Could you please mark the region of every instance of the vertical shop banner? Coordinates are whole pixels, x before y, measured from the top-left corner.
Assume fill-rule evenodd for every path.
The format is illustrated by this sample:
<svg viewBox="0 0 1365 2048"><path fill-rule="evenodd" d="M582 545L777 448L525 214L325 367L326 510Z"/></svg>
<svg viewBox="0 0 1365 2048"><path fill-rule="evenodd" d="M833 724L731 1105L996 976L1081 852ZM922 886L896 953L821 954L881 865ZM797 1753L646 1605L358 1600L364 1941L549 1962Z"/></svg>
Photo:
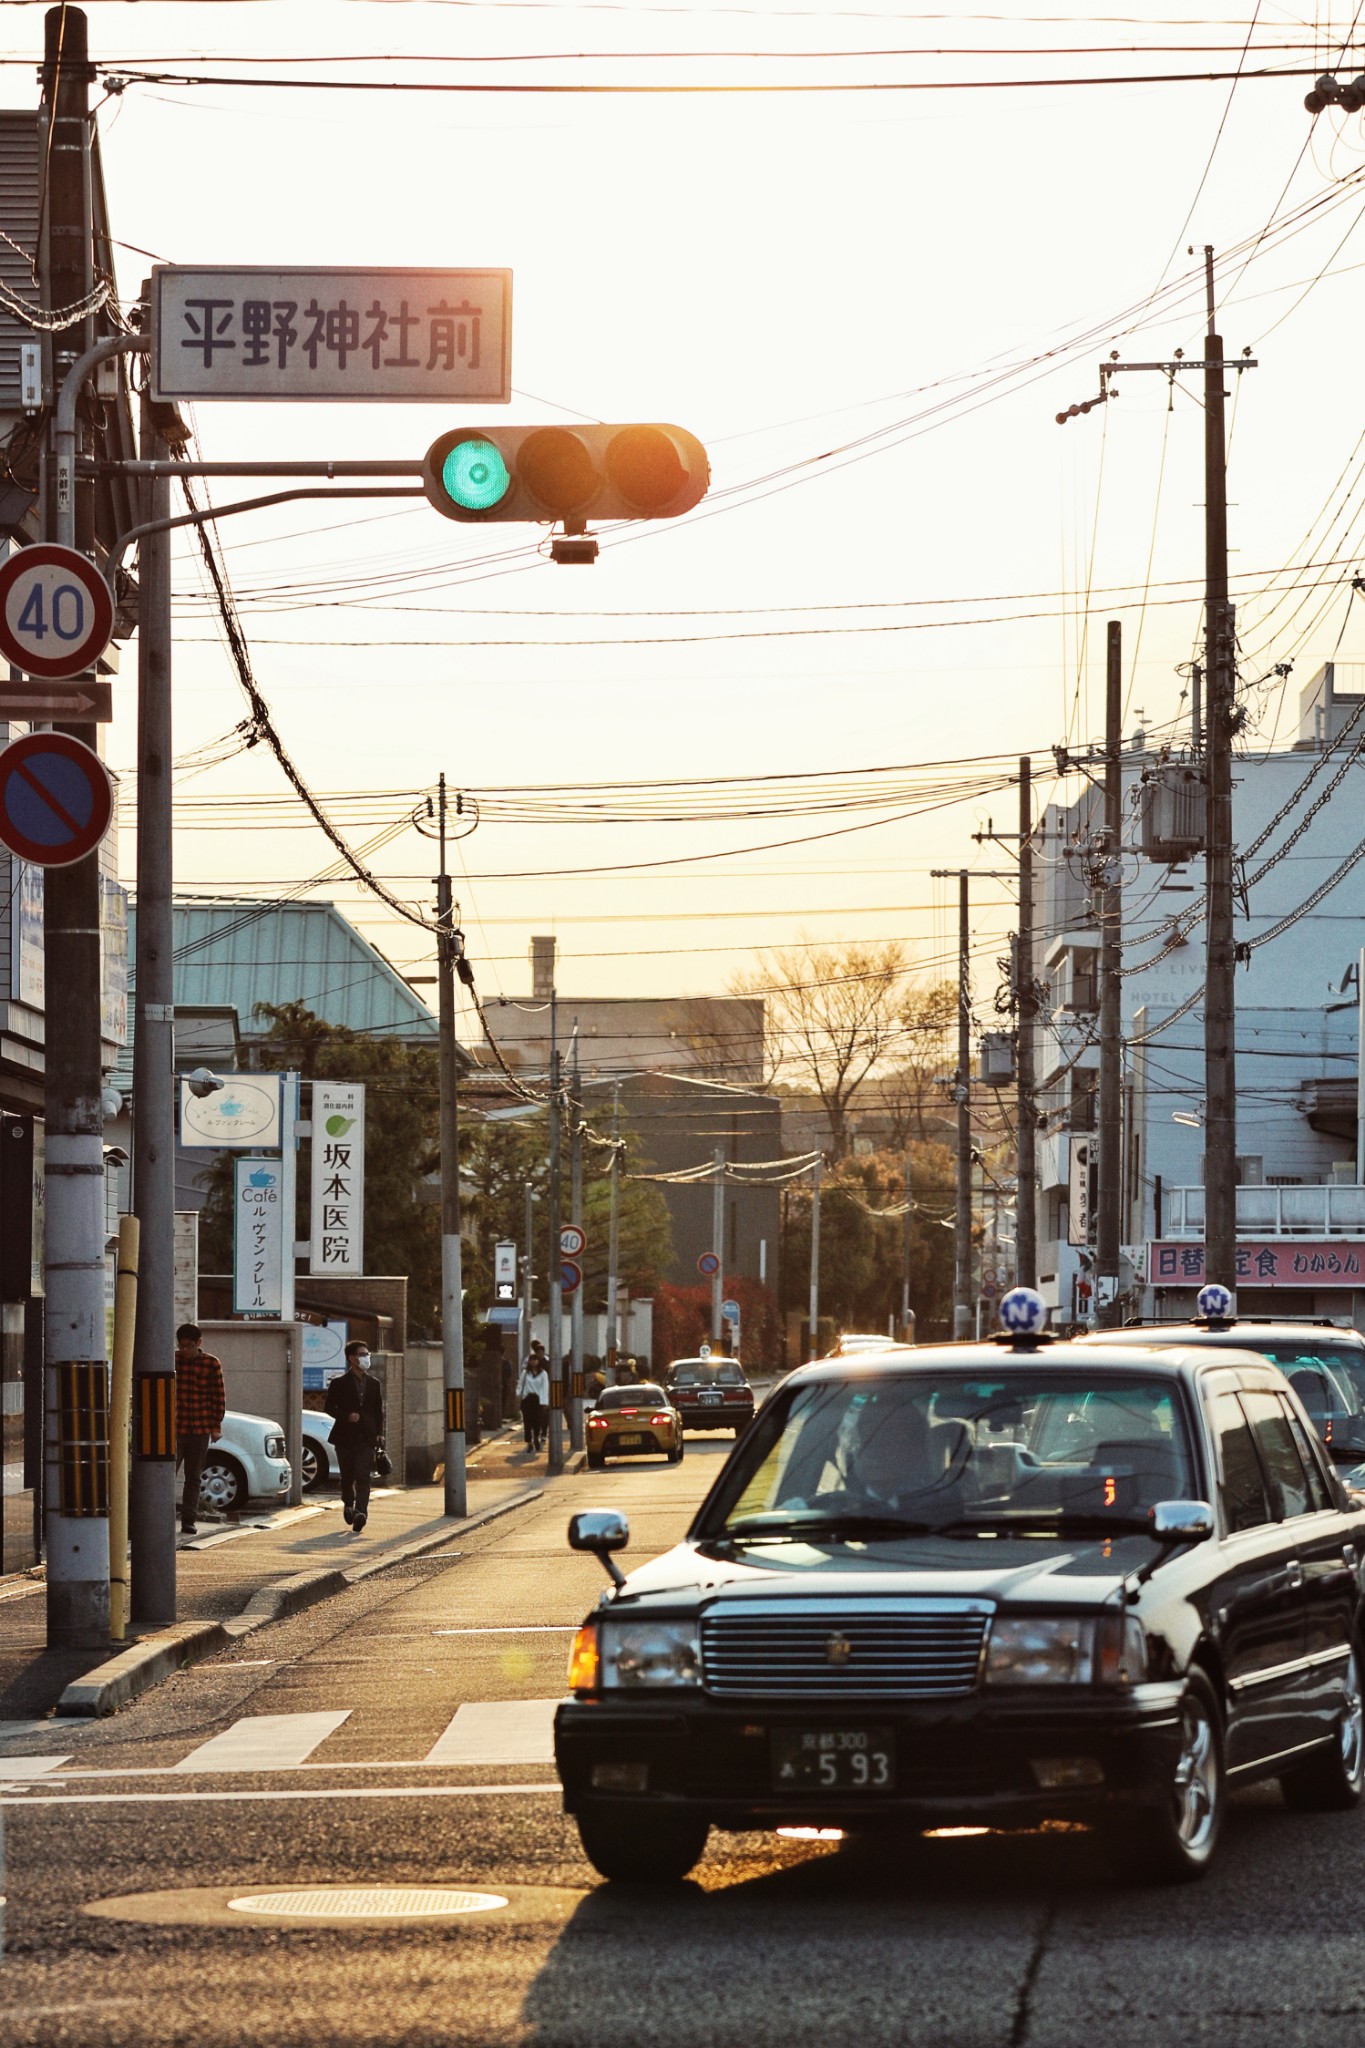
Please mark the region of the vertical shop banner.
<svg viewBox="0 0 1365 2048"><path fill-rule="evenodd" d="M234 1160L234 1313L249 1318L278 1318L282 1315L286 1219L282 1194L282 1172L280 1158L243 1156ZM287 1221L292 1245L292 1217Z"/></svg>
<svg viewBox="0 0 1365 2048"><path fill-rule="evenodd" d="M311 1088L312 1176L310 1271L314 1274L361 1275L364 1270L364 1180L365 1084L314 1080Z"/></svg>

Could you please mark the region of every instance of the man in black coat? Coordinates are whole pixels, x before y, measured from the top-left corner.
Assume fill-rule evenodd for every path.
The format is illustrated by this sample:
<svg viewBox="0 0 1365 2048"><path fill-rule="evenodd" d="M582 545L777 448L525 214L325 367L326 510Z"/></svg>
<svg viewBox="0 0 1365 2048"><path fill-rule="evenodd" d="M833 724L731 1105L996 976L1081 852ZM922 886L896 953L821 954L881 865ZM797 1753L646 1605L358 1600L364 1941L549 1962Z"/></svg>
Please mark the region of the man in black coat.
<svg viewBox="0 0 1365 2048"><path fill-rule="evenodd" d="M368 1345L354 1340L345 1347L347 1370L330 1382L325 1399L326 1412L333 1417L331 1440L338 1453L345 1521L359 1534L367 1521L372 1467L376 1449L382 1443L384 1426L383 1401L378 1382L368 1374Z"/></svg>

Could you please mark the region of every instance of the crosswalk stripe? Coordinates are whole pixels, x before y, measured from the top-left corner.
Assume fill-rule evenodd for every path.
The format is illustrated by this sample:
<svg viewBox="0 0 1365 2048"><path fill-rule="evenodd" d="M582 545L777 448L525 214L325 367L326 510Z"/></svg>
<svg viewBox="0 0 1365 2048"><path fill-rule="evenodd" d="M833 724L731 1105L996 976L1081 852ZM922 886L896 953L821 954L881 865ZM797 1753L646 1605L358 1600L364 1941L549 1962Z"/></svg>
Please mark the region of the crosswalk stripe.
<svg viewBox="0 0 1365 2048"><path fill-rule="evenodd" d="M236 1720L229 1728L196 1748L174 1768L179 1773L260 1771L289 1768L302 1764L315 1748L350 1716L350 1709L334 1711L252 1716Z"/></svg>
<svg viewBox="0 0 1365 2048"><path fill-rule="evenodd" d="M553 1762L553 1718L558 1699L524 1701L467 1703L461 1706L424 1760L427 1764L495 1766Z"/></svg>
<svg viewBox="0 0 1365 2048"><path fill-rule="evenodd" d="M0 1759L0 1783L34 1780L43 1776L71 1760L69 1755L28 1755Z"/></svg>

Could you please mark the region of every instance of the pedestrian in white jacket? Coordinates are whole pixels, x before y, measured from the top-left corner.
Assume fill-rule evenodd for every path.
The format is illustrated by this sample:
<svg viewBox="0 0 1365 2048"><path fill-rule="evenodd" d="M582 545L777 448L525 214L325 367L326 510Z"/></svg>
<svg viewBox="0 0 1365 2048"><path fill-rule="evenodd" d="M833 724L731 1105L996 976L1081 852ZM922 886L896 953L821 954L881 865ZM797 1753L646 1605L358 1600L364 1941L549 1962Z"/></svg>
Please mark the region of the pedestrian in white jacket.
<svg viewBox="0 0 1365 2048"><path fill-rule="evenodd" d="M544 1446L549 1417L550 1395L548 1363L542 1346L538 1340L533 1340L527 1357L520 1370L517 1385L526 1444L535 1453Z"/></svg>

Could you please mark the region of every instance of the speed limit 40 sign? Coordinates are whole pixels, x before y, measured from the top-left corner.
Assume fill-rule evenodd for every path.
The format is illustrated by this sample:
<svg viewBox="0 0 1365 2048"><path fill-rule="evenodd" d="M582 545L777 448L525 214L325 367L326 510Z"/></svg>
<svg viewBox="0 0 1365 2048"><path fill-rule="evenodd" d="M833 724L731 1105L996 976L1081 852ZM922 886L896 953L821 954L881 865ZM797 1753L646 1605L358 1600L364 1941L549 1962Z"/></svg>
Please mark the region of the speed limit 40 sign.
<svg viewBox="0 0 1365 2048"><path fill-rule="evenodd" d="M109 586L99 571L79 551L55 544L37 543L19 550L0 565L0 655L32 677L53 681L75 678L91 667L109 644L114 626L114 602Z"/></svg>

